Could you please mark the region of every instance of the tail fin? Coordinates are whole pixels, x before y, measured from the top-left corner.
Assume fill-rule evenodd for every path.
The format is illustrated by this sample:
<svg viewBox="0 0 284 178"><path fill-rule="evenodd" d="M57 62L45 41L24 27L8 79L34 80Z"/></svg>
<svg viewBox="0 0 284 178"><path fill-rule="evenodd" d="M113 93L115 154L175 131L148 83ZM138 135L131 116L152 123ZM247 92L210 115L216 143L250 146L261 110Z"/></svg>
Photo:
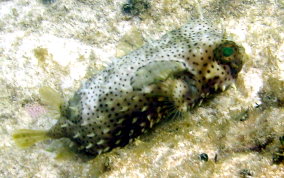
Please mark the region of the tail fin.
<svg viewBox="0 0 284 178"><path fill-rule="evenodd" d="M59 93L58 93L53 89L49 87L45 86L39 89L39 93L41 97L42 102L48 106L49 112L53 117L58 118L59 118L60 114L60 107L63 103L63 100Z"/></svg>
<svg viewBox="0 0 284 178"><path fill-rule="evenodd" d="M47 132L48 131L40 130L33 130L25 129L21 129L16 131L13 134L13 140L15 141L16 145L22 148L26 148L31 146L37 142L42 141L50 138L48 137Z"/></svg>

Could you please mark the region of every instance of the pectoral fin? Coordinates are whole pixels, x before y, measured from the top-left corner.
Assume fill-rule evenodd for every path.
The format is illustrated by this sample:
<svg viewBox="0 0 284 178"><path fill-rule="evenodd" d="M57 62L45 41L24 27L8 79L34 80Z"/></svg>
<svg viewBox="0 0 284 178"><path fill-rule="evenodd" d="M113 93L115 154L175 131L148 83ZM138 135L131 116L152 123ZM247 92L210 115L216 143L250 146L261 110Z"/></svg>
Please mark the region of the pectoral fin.
<svg viewBox="0 0 284 178"><path fill-rule="evenodd" d="M134 90L139 90L143 88L145 86L147 86L154 83L163 81L172 76L183 71L187 70L186 65L184 62L178 61L155 61L147 64L141 67L136 71L135 75L131 80L131 84Z"/></svg>
<svg viewBox="0 0 284 178"><path fill-rule="evenodd" d="M41 99L41 100L46 106L47 104L48 110L49 108L49 113L53 118L58 119L60 116L60 107L64 102L62 98L59 93L55 90L47 86L46 86L39 88L39 92Z"/></svg>

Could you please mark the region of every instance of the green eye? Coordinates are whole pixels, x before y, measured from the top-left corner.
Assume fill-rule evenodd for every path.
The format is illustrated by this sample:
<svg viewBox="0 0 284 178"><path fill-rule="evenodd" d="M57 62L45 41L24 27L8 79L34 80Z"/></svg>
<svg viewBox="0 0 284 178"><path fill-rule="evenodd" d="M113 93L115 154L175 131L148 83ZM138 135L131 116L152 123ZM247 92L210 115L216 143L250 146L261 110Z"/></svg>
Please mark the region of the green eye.
<svg viewBox="0 0 284 178"><path fill-rule="evenodd" d="M231 56L234 52L234 49L230 47L225 47L221 50L223 50L223 56L227 57Z"/></svg>

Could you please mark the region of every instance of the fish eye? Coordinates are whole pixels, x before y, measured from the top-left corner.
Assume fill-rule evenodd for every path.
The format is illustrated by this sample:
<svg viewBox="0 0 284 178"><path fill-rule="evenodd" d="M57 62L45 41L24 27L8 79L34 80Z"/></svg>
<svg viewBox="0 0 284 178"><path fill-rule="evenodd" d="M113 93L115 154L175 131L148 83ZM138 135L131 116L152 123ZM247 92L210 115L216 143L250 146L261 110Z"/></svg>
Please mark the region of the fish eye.
<svg viewBox="0 0 284 178"><path fill-rule="evenodd" d="M229 62L234 61L239 52L239 48L237 44L231 41L225 41L222 43L216 48L215 49L213 53L214 53L214 58L222 63L231 63Z"/></svg>
<svg viewBox="0 0 284 178"><path fill-rule="evenodd" d="M213 52L214 54L214 59L222 64L228 65L230 67L232 75L236 76L237 74L241 69L243 65L244 51L243 47L240 46L235 43L236 42L230 41L225 40L215 48Z"/></svg>
<svg viewBox="0 0 284 178"><path fill-rule="evenodd" d="M234 54L234 48L230 47L223 47L222 52L223 56L228 57Z"/></svg>

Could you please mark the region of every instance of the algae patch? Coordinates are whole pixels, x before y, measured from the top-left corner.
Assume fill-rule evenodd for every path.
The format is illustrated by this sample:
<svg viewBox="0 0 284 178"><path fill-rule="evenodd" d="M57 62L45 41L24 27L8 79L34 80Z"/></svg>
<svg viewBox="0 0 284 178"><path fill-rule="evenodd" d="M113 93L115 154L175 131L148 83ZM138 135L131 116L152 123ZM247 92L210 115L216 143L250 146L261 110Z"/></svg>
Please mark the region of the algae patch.
<svg viewBox="0 0 284 178"><path fill-rule="evenodd" d="M44 72L45 72L51 75L54 75L52 71L54 71L54 70L62 72L63 74L67 76L71 72L69 72L67 67L65 66L67 65L62 65L61 62L65 60L55 60L53 54L49 52L47 48L39 47L38 47L33 50L34 55L37 60L38 64L38 66L44 70ZM55 78L55 77L56 76L52 77ZM51 69L53 70L50 70Z"/></svg>
<svg viewBox="0 0 284 178"><path fill-rule="evenodd" d="M143 13L147 12L147 11L150 7L150 3L146 0L129 0L129 2L124 4L122 7L122 9L123 13L133 16L137 16Z"/></svg>
<svg viewBox="0 0 284 178"><path fill-rule="evenodd" d="M116 53L116 57L121 57L136 49L140 47L144 44L144 40L141 33L137 28L133 27L132 29L123 36L117 46Z"/></svg>
<svg viewBox="0 0 284 178"><path fill-rule="evenodd" d="M39 65L42 66L45 62L48 57L48 50L45 48L37 47L39 48L35 48L33 51L35 56L38 60Z"/></svg>

